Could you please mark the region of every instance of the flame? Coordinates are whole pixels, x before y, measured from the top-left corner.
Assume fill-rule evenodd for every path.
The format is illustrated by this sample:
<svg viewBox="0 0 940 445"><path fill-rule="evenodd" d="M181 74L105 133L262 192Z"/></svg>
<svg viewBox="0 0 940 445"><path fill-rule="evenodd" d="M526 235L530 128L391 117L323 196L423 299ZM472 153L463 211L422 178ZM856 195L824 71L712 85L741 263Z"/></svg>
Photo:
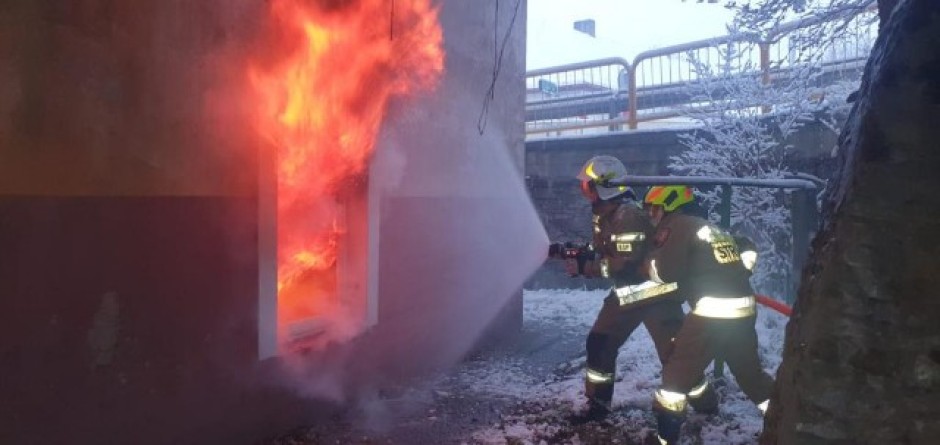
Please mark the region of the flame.
<svg viewBox="0 0 940 445"><path fill-rule="evenodd" d="M330 308L328 299L336 295L335 268L344 233L342 195L357 191L362 193L376 138L390 98L433 88L443 70L442 31L437 19L438 11L428 0L358 0L336 1L272 0L271 8L273 56L266 55L270 62L250 67L247 74L259 95L261 116L259 126L262 135L278 150L278 289L281 321L295 320L320 314Z"/></svg>

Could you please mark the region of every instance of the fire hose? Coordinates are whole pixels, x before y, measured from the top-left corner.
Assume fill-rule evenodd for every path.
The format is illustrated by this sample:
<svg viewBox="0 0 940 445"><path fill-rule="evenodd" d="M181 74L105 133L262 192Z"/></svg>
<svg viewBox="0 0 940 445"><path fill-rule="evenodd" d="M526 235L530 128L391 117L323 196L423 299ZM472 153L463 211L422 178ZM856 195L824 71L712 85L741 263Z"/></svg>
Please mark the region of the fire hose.
<svg viewBox="0 0 940 445"><path fill-rule="evenodd" d="M792 313L792 308L784 303L765 295L755 294L755 299L757 303L773 310L785 316L790 317ZM721 359L715 361L713 373L716 378L721 378L723 375L724 363Z"/></svg>
<svg viewBox="0 0 940 445"><path fill-rule="evenodd" d="M774 310L779 313L788 317L790 317L792 313L792 308L784 303L765 295L756 294L755 296L756 302L764 306Z"/></svg>

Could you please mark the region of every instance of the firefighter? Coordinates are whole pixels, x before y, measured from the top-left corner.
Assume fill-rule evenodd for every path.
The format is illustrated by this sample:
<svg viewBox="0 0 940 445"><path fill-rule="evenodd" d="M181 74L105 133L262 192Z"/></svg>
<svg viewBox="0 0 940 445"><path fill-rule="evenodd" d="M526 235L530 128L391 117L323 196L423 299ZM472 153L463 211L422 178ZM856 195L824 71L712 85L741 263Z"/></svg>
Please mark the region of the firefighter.
<svg viewBox="0 0 940 445"><path fill-rule="evenodd" d="M687 298L691 309L676 337L668 362L664 364L661 387L655 393L654 411L657 419L659 439L663 444L677 444L686 405L694 398L704 370L713 359L722 359L727 363L743 391L765 413L774 380L762 370L758 352L754 293L749 281L750 270L744 265L735 238L702 218L675 212L676 203L691 198L691 191L682 186L659 186L650 189L644 200L652 222L656 228L644 268L650 279L658 283L675 283L681 295Z"/></svg>
<svg viewBox="0 0 940 445"><path fill-rule="evenodd" d="M577 422L602 420L610 413L614 386L616 361L619 349L641 322L645 325L652 338L661 363L665 361L671 349L672 340L678 331L684 315L681 307L682 301L674 295L675 284L655 283L644 278L642 266L648 243L654 229L631 189L625 186L613 186L608 183L625 180L628 172L620 161L610 156L598 156L589 160L583 167L578 176L584 196L591 202L593 217L592 259L579 263L576 273L588 276L601 276L612 281L613 287L606 298L587 339L587 366L585 380L585 392L588 399L588 410L573 419Z"/></svg>

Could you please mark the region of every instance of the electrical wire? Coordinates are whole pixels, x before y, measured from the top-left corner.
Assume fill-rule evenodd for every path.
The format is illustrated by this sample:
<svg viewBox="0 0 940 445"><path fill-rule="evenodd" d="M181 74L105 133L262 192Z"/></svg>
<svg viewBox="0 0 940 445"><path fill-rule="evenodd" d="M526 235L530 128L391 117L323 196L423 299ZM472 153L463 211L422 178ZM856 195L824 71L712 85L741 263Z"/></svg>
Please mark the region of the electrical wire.
<svg viewBox="0 0 940 445"><path fill-rule="evenodd" d="M484 134L487 123L487 118L490 106L495 97L496 84L500 73L503 58L511 33L514 28L522 0L517 0L514 9L509 26L504 35L501 42L498 40L499 35L498 31L499 19L499 0L496 0L494 23L494 64L491 81L488 89L484 98L483 104L477 125L480 135Z"/></svg>

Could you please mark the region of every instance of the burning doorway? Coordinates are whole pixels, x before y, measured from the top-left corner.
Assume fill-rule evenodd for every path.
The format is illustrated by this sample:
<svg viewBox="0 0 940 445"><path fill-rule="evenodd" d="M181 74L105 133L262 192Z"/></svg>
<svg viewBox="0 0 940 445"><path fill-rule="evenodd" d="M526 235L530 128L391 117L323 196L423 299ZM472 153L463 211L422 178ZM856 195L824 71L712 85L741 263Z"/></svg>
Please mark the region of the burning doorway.
<svg viewBox="0 0 940 445"><path fill-rule="evenodd" d="M443 69L442 31L429 0L366 0L334 1L274 0L271 7L264 53L247 72L259 102L258 128L267 145L260 180L261 255L277 259L261 266L260 347L262 358L286 349L315 347L327 341L345 341L376 322L375 270L377 217L374 193L370 188L369 167L376 138L390 98L432 88Z"/></svg>

